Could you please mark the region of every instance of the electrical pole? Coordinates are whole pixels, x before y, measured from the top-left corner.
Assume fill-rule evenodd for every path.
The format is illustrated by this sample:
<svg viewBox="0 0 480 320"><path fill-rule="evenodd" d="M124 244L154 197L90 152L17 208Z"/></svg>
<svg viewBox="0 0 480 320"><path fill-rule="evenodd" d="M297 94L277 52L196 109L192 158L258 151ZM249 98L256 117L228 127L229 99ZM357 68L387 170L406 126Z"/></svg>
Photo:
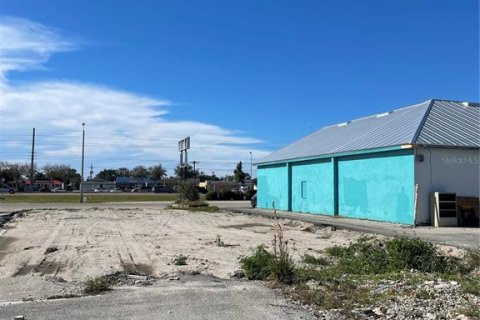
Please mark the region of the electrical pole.
<svg viewBox="0 0 480 320"><path fill-rule="evenodd" d="M252 178L253 180L252 173L252 161L253 163L252 158L253 160L252 156L252 152L250 152L250 188L252 188L253 184Z"/></svg>
<svg viewBox="0 0 480 320"><path fill-rule="evenodd" d="M84 154L85 136L85 123L82 123L82 153L81 172L80 193L80 203L83 203L83 190L84 172Z"/></svg>
<svg viewBox="0 0 480 320"><path fill-rule="evenodd" d="M34 171L34 158L35 140L35 128L33 128L32 139L32 146L31 157L30 174L32 191L33 191L34 181L35 172Z"/></svg>
<svg viewBox="0 0 480 320"><path fill-rule="evenodd" d="M196 178L196 168L195 170L196 166L196 163L198 163L197 161L193 161L193 183L195 186Z"/></svg>

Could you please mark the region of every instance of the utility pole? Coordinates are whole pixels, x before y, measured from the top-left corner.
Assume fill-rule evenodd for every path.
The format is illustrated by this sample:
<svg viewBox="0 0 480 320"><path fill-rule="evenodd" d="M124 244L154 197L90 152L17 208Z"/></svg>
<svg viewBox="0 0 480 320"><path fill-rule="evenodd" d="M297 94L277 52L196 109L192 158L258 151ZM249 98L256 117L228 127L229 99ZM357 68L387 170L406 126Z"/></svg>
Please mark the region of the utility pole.
<svg viewBox="0 0 480 320"><path fill-rule="evenodd" d="M30 174L32 191L33 191L34 181L35 172L34 171L34 159L35 141L35 128L33 128L32 139L32 144L31 157Z"/></svg>
<svg viewBox="0 0 480 320"><path fill-rule="evenodd" d="M81 172L80 193L80 203L83 203L83 190L84 172L84 154L85 136L85 123L82 123L82 153Z"/></svg>
<svg viewBox="0 0 480 320"><path fill-rule="evenodd" d="M195 170L196 166L196 163L198 163L198 161L193 161L193 183L195 186L196 178L196 168Z"/></svg>
<svg viewBox="0 0 480 320"><path fill-rule="evenodd" d="M253 160L252 156L252 152L250 152L250 188L254 187L253 186L253 183L252 178L253 180L252 173L252 161L253 163L252 158Z"/></svg>

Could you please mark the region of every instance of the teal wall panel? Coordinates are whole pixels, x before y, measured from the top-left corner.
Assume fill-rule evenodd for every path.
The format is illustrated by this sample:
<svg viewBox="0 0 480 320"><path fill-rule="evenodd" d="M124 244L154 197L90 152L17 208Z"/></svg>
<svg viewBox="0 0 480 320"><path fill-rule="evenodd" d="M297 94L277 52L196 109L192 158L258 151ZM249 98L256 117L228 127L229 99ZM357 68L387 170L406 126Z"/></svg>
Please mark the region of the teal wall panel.
<svg viewBox="0 0 480 320"><path fill-rule="evenodd" d="M333 163L329 159L321 161L300 163L296 164L292 164L292 185L291 189L292 195L292 211L333 215L334 213L334 194Z"/></svg>
<svg viewBox="0 0 480 320"><path fill-rule="evenodd" d="M414 161L413 150L391 152L367 156L353 156L338 159L338 209L341 216L408 224L414 224Z"/></svg>
<svg viewBox="0 0 480 320"><path fill-rule="evenodd" d="M272 209L272 203L275 202L276 209L283 210L288 210L288 200L289 196L288 192L289 188L288 180L289 172L287 165L283 164L284 165L263 166L259 166L257 170L257 208Z"/></svg>

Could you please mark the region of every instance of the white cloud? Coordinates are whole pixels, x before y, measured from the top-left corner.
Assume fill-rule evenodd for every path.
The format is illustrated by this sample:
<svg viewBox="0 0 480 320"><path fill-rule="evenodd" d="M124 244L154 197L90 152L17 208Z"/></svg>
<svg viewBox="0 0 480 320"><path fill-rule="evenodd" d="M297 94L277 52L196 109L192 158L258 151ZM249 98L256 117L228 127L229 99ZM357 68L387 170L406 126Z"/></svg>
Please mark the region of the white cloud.
<svg viewBox="0 0 480 320"><path fill-rule="evenodd" d="M58 32L45 26L22 19L0 18L0 151L0 160L19 161L28 161L32 127L37 129L37 147L36 157L39 164L52 163L69 163L78 169L81 150L81 123L86 122L86 164L93 163L97 172L102 168L136 165L140 164L149 165L160 162L172 169L178 160L177 141L186 136L190 136L192 141L190 159L200 161L200 168L208 172L214 171L218 174L225 174L225 170L232 170L236 161L249 159L251 150L257 159L268 153L251 147L261 141L218 126L194 121L171 121L165 116L168 112L167 107L173 108L173 102L92 84L69 81L48 80L17 85L9 84L7 74L12 71L25 71L42 68L52 54L63 51L73 50L77 45L61 37Z"/></svg>

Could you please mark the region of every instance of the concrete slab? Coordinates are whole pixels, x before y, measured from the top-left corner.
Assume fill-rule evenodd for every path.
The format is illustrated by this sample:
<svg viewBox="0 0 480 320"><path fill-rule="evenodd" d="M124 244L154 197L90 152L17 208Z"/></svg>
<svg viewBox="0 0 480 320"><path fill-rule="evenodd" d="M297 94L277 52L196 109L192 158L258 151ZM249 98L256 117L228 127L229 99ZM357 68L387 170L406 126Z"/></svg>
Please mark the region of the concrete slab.
<svg viewBox="0 0 480 320"><path fill-rule="evenodd" d="M162 281L152 286L146 287L120 287L111 292L104 295L67 299L39 301L6 305L0 305L0 318L5 319L13 319L18 315L24 315L26 319L48 320L63 319L75 319L79 320L94 319L167 319L171 320L182 319L205 319L214 320L218 319L243 320L262 319L266 320L309 319L316 319L309 311L297 305L287 302L280 292L266 287L261 283L248 281L224 280L201 276L195 279L184 281Z"/></svg>

